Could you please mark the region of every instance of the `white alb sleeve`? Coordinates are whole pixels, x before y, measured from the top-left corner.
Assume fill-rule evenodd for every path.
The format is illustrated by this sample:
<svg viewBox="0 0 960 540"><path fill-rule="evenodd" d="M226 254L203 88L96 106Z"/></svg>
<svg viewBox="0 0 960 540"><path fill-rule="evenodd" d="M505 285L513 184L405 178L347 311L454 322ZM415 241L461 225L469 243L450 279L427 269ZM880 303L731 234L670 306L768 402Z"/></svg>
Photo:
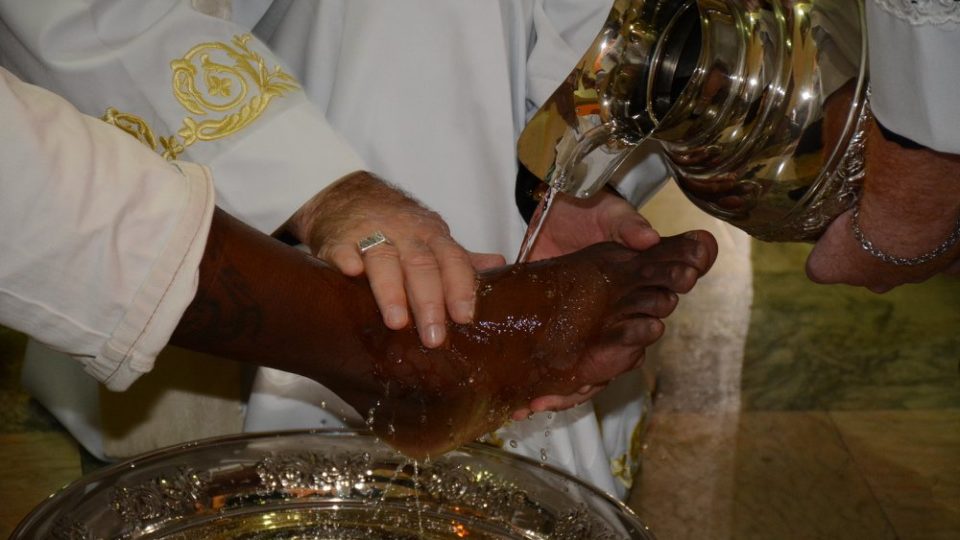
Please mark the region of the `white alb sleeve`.
<svg viewBox="0 0 960 540"><path fill-rule="evenodd" d="M889 130L930 148L943 152L960 154L960 104L957 97L957 88L960 82L960 2L939 1L907 2L900 0L867 0L867 23L873 112L880 123Z"/></svg>
<svg viewBox="0 0 960 540"><path fill-rule="evenodd" d="M214 208L213 182L205 169L190 163L169 163L120 130L82 114L59 96L18 80L0 68L0 171L0 301L0 324L27 333L48 346L66 352L81 362L87 371L110 388L121 391L153 366L154 358L166 344L196 291L199 268Z"/></svg>
<svg viewBox="0 0 960 540"><path fill-rule="evenodd" d="M25 2L21 0L0 0L0 61L25 80L52 90L74 103L81 112L99 117L104 115L168 157L184 159L210 167L215 180L218 206L265 233L273 233L305 202L331 182L364 167L361 160L299 88L298 82L263 43L250 35L250 29L197 11L190 0L58 0L54 2Z"/></svg>

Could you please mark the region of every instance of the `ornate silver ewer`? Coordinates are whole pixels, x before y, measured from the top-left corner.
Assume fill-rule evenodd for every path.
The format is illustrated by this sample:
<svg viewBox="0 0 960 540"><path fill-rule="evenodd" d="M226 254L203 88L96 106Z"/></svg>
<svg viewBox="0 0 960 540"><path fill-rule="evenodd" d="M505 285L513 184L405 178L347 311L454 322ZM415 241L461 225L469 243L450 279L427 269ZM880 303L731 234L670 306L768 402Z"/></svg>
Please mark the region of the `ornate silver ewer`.
<svg viewBox="0 0 960 540"><path fill-rule="evenodd" d="M572 73L528 124L519 141L519 159L531 172L561 192L580 197L591 196L621 170L631 152L647 139L658 141L673 176L687 196L703 210L767 241L815 240L831 220L855 202L863 174L863 133L870 112L866 102L866 43L863 0L616 0L604 27Z"/></svg>

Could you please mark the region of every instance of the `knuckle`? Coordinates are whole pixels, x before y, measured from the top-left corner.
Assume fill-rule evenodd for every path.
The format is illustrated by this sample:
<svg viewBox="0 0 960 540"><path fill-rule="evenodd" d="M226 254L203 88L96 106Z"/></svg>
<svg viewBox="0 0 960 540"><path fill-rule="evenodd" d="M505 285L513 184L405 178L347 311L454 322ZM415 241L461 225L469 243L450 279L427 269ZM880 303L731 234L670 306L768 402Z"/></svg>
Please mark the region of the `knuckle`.
<svg viewBox="0 0 960 540"><path fill-rule="evenodd" d="M446 308L444 304L440 301L432 299L420 299L414 302L413 309L419 324L426 324L439 323L443 322Z"/></svg>
<svg viewBox="0 0 960 540"><path fill-rule="evenodd" d="M400 260L400 254L396 247L386 244L382 244L362 254L370 261L383 263L386 262L395 262Z"/></svg>
<svg viewBox="0 0 960 540"><path fill-rule="evenodd" d="M415 253L402 258L403 265L413 271L419 272L437 270L439 266L437 259L432 253L428 252L419 251Z"/></svg>
<svg viewBox="0 0 960 540"><path fill-rule="evenodd" d="M444 251L442 255L444 261L453 265L471 267L471 260L469 255L466 250L465 250L458 245L454 243L454 245Z"/></svg>
<svg viewBox="0 0 960 540"><path fill-rule="evenodd" d="M371 288L378 299L386 303L402 303L405 297L403 285L402 281L392 274L386 275L380 275L377 274L369 276L369 280Z"/></svg>

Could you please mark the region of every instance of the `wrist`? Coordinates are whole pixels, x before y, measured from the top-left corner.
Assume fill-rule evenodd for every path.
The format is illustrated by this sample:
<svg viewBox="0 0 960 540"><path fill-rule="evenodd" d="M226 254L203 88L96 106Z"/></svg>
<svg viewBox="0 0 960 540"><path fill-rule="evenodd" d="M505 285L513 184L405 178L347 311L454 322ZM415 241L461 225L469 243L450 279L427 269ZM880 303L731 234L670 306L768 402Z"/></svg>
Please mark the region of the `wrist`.
<svg viewBox="0 0 960 540"><path fill-rule="evenodd" d="M883 137L877 124L870 130L867 141L866 176L860 205L862 222L865 229L874 222L896 224L889 232L894 236L914 237L925 232L935 236L939 226L941 234L951 229L960 211L960 156L938 152L928 149L908 149Z"/></svg>
<svg viewBox="0 0 960 540"><path fill-rule="evenodd" d="M340 212L347 208L358 208L357 203L363 201L361 194L380 187L383 183L371 173L364 171L355 171L338 179L317 193L302 205L284 225L284 231L301 243L308 245L312 242L318 219L331 220Z"/></svg>

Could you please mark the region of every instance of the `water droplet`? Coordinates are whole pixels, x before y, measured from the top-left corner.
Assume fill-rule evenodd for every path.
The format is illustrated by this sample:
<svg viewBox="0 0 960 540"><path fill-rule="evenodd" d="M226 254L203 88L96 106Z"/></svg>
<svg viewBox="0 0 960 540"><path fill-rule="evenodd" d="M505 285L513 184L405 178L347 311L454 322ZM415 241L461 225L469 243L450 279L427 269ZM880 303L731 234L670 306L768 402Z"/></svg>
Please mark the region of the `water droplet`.
<svg viewBox="0 0 960 540"><path fill-rule="evenodd" d="M551 432L548 428L546 431L545 429L544 436L547 438L549 438L551 434Z"/></svg>
<svg viewBox="0 0 960 540"><path fill-rule="evenodd" d="M322 407L320 408L326 409L327 404L326 401L321 401L320 406Z"/></svg>
<svg viewBox="0 0 960 540"><path fill-rule="evenodd" d="M517 448L518 446L518 442L515 440L510 440L509 443L510 447L513 448Z"/></svg>
<svg viewBox="0 0 960 540"><path fill-rule="evenodd" d="M548 459L547 451L545 448L541 448L540 451L540 455L541 461L547 461Z"/></svg>

